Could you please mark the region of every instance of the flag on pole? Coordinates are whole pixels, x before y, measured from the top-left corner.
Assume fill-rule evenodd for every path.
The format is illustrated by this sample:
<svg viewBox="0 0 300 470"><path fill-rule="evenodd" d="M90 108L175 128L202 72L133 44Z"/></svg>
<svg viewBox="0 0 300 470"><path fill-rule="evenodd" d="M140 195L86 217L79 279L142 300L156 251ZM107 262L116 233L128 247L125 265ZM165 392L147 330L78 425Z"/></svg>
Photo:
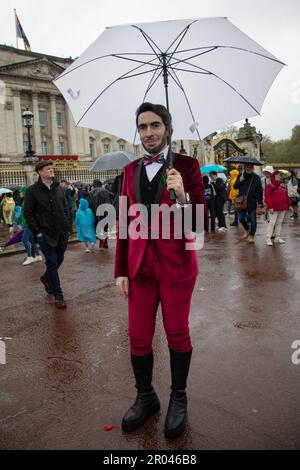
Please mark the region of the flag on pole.
<svg viewBox="0 0 300 470"><path fill-rule="evenodd" d="M22 39L23 39L24 45L26 51L31 51L31 47L29 42L25 34L18 17L15 10L16 33L16 36Z"/></svg>

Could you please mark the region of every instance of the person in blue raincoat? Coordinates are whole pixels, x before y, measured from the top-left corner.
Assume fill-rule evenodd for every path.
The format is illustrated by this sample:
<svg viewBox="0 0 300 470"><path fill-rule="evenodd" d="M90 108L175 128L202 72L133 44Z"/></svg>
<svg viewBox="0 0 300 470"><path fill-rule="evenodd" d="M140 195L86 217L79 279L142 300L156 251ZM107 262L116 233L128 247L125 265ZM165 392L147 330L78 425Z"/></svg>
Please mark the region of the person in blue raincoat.
<svg viewBox="0 0 300 470"><path fill-rule="evenodd" d="M79 202L79 206L76 215L75 222L77 229L78 240L84 242L86 252L94 251L95 247L96 239L96 234L94 225L95 217L92 210L89 208L89 204L87 200L82 197Z"/></svg>

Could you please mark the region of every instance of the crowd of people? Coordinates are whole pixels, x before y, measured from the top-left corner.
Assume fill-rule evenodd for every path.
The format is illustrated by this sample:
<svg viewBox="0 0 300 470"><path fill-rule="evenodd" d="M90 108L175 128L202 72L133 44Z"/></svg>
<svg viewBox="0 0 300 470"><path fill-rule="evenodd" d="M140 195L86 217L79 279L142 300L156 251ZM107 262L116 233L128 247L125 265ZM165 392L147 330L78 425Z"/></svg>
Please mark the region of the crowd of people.
<svg viewBox="0 0 300 470"><path fill-rule="evenodd" d="M218 223L217 231L226 233L227 227L225 219L226 214L234 216L230 226L236 226L240 224L243 230L243 238L250 243L254 243L257 226L257 215L264 215L267 222L266 231L266 244L271 247L274 243L285 244L284 240L280 237L282 224L286 211L291 211L290 219L298 219L298 208L300 197L300 180L293 171L281 170L275 170L270 164L262 169L262 177L254 172L254 165L249 163L244 165L241 171L235 168L229 172L229 176L226 180L214 171L208 176L204 174L203 179L205 187L205 195L207 208L209 212L209 217L206 221L205 228L206 232L216 230L216 218ZM227 200L227 208L225 203Z"/></svg>

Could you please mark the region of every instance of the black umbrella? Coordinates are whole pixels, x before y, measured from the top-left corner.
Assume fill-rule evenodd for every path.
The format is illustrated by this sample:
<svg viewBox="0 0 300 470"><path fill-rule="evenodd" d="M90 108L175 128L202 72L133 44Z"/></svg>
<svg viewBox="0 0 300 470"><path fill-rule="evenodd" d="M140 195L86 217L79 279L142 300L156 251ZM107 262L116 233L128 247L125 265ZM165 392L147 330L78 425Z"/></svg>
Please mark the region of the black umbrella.
<svg viewBox="0 0 300 470"><path fill-rule="evenodd" d="M244 155L242 155L238 157L230 157L223 160L223 163L227 163L246 164L250 164L260 166L264 165L260 162L260 161L248 154Z"/></svg>

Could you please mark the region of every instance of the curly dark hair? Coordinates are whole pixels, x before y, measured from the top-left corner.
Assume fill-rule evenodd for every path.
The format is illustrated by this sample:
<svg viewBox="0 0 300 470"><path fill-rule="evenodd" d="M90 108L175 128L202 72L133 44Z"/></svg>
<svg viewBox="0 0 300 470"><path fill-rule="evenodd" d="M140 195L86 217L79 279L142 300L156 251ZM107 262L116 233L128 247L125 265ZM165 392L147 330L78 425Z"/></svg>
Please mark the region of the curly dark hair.
<svg viewBox="0 0 300 470"><path fill-rule="evenodd" d="M149 102L145 102L140 105L136 111L136 125L138 128L138 118L141 113L148 112L148 111L152 112L156 114L161 118L169 133L171 135L173 131L172 124L172 118L170 113L165 106L158 104L153 104Z"/></svg>

